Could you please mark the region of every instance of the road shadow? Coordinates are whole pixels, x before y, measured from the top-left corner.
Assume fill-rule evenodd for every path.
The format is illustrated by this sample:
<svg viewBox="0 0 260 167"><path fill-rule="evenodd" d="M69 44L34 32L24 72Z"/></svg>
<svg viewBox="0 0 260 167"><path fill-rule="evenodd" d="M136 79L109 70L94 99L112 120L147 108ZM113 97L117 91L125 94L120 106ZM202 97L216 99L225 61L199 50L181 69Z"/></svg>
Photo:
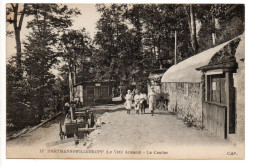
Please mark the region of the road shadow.
<svg viewBox="0 0 260 167"><path fill-rule="evenodd" d="M84 106L80 108L76 108L76 111L86 111L84 110L88 109L91 111L89 112L93 112L95 120L105 113L108 112L110 113L120 111L124 111L125 109L126 108L122 105L116 104L106 104L106 105L88 106ZM43 128L48 128L54 124L58 124L60 121L63 126L65 119L65 114L63 113L56 118L40 127Z"/></svg>
<svg viewBox="0 0 260 167"><path fill-rule="evenodd" d="M165 111L161 111L157 112L159 111L156 112L155 110L154 115L174 115L174 113L173 112ZM151 115L151 112L149 111L145 111L145 113L143 113L139 112L139 115L143 115L141 114L147 115ZM131 110L131 114L137 114L135 111Z"/></svg>
<svg viewBox="0 0 260 167"><path fill-rule="evenodd" d="M63 124L65 119L65 116L62 112L62 114L58 116L54 119L48 122L41 126L41 128L49 128L51 125L56 124L60 122Z"/></svg>
<svg viewBox="0 0 260 167"><path fill-rule="evenodd" d="M126 111L125 107L122 105L108 105L104 106L95 106L90 108L90 111L93 112L94 116L97 115L101 115L107 112L110 113L121 111L125 111L124 110Z"/></svg>
<svg viewBox="0 0 260 167"><path fill-rule="evenodd" d="M173 114L175 113L166 111L162 111L160 112L155 112L154 115L175 115Z"/></svg>

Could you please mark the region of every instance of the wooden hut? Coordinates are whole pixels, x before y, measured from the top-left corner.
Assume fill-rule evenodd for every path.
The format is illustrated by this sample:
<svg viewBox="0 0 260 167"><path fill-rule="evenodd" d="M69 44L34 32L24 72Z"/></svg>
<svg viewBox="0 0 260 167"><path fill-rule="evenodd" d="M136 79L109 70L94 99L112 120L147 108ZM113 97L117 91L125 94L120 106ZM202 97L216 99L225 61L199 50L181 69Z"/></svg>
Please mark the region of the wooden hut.
<svg viewBox="0 0 260 167"><path fill-rule="evenodd" d="M166 70L167 69L156 69L158 70L154 70L151 72L150 73L148 77L147 88L148 93L150 92L152 87L153 87L155 92L157 96L156 97L157 99L160 98L161 94L162 94L161 89L161 79Z"/></svg>
<svg viewBox="0 0 260 167"><path fill-rule="evenodd" d="M234 84L233 74L237 73L237 61L235 55L237 47L241 40L242 36L239 36L229 41L210 49L193 56L168 69L163 76L161 81L162 83L161 91L169 94L169 98L168 109L176 113L178 117L196 126L206 129L215 135L223 138L227 138L228 134L235 133L234 129L236 120L234 108L235 104Z"/></svg>
<svg viewBox="0 0 260 167"><path fill-rule="evenodd" d="M85 106L87 105L106 104L110 102L112 102L112 89L114 86L114 81L99 81L101 82L95 81L91 81L87 82L82 82L74 86L74 94L75 98L78 98L81 103Z"/></svg>
<svg viewBox="0 0 260 167"><path fill-rule="evenodd" d="M244 60L245 56L244 51L244 35L243 35L233 40L227 45L219 52L215 54L210 63L197 69L201 71L205 74L204 87L205 92L205 96L203 100L203 115L204 119L203 124L208 130L218 136L221 136L225 138L229 138L231 140L240 142L244 140L244 96Z"/></svg>

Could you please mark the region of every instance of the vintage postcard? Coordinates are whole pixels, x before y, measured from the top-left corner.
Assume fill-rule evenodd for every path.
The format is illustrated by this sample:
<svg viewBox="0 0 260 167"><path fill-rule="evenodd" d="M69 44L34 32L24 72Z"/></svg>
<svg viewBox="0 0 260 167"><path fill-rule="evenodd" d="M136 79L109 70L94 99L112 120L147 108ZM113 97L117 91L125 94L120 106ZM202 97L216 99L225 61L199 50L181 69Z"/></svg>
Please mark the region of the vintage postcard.
<svg viewBox="0 0 260 167"><path fill-rule="evenodd" d="M6 158L36 159L245 159L245 153L245 4L135 4L113 4L7 3L6 8L6 132Z"/></svg>

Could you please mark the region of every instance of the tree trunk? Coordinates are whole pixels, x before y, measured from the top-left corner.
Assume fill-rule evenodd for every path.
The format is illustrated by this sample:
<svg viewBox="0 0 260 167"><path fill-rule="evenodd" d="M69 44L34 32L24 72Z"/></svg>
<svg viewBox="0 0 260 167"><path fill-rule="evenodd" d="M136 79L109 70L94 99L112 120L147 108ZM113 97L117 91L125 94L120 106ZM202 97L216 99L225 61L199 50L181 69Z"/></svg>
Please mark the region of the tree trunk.
<svg viewBox="0 0 260 167"><path fill-rule="evenodd" d="M73 98L73 89L72 76L72 72L70 68L69 71L69 89L70 97L70 101L71 103L74 99Z"/></svg>
<svg viewBox="0 0 260 167"><path fill-rule="evenodd" d="M196 34L196 30L195 17L193 9L193 7L194 6L190 5L190 26L191 36L191 40L192 48L195 55L198 51L198 44Z"/></svg>
<svg viewBox="0 0 260 167"><path fill-rule="evenodd" d="M19 21L18 20L18 16L19 10L18 12L19 5L17 2L14 6L14 4L11 4L13 9L14 15L13 21L13 25L15 33L16 47L16 63L17 63L16 65L19 72L20 76L22 75L21 66L21 55L22 57L21 44L20 33L21 29L24 16L25 12L25 9L26 5L24 5L24 8L22 12L21 13Z"/></svg>
<svg viewBox="0 0 260 167"><path fill-rule="evenodd" d="M76 74L77 70L76 69L76 65L74 65L74 69L73 78L73 85L76 85Z"/></svg>
<svg viewBox="0 0 260 167"><path fill-rule="evenodd" d="M16 57L17 68L20 74L21 70L20 72L21 68L21 45L20 34L20 30L16 28L15 31L16 48L16 49L17 50Z"/></svg>

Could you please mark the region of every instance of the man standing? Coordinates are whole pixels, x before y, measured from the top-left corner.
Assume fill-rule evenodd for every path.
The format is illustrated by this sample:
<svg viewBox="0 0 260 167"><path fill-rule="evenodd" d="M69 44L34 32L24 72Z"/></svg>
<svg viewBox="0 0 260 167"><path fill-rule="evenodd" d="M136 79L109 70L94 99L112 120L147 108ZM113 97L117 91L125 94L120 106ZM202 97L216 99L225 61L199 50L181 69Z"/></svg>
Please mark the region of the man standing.
<svg viewBox="0 0 260 167"><path fill-rule="evenodd" d="M149 101L149 109L151 112L152 116L153 116L155 108L156 108L156 96L153 86L151 89L151 93L150 91L148 95Z"/></svg>
<svg viewBox="0 0 260 167"><path fill-rule="evenodd" d="M141 93L140 96L141 110L141 114L145 113L145 109L147 105L147 97L146 93Z"/></svg>

